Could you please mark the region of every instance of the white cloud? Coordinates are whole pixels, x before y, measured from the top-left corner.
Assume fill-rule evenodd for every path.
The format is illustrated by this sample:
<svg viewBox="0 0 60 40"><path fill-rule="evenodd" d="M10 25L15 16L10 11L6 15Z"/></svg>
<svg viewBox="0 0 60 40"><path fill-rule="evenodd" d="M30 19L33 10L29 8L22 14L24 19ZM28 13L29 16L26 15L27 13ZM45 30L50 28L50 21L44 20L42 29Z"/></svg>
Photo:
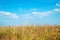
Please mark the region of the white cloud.
<svg viewBox="0 0 60 40"><path fill-rule="evenodd" d="M32 14L38 16L42 17L46 16L57 13L60 13L60 9L53 9L53 10L41 12L32 12Z"/></svg>
<svg viewBox="0 0 60 40"><path fill-rule="evenodd" d="M29 10L29 13L28 11L26 12L22 11L26 14L22 14L22 18L28 19L32 19L36 17L38 17L43 18L41 17L49 16L56 13L60 13L60 9L53 9L48 11L44 11L40 12L39 9L35 8L33 8ZM25 11L26 11L26 10L25 9Z"/></svg>
<svg viewBox="0 0 60 40"><path fill-rule="evenodd" d="M60 3L56 3L56 6L59 7L60 7Z"/></svg>
<svg viewBox="0 0 60 40"><path fill-rule="evenodd" d="M56 13L60 13L60 9L54 9L52 10L47 11L39 12L41 11L37 12L39 11L34 11L27 13L23 14L22 17L26 19L31 19L36 17L40 17L40 18L51 15ZM36 10L35 8L34 10Z"/></svg>
<svg viewBox="0 0 60 40"><path fill-rule="evenodd" d="M0 11L0 16L3 16L9 18L19 18L16 14L8 12L2 11Z"/></svg>
<svg viewBox="0 0 60 40"><path fill-rule="evenodd" d="M26 13L28 14L22 15L23 18L28 19L28 18L31 19L33 18L31 14L30 13Z"/></svg>
<svg viewBox="0 0 60 40"><path fill-rule="evenodd" d="M54 9L55 12L60 12L60 9Z"/></svg>
<svg viewBox="0 0 60 40"><path fill-rule="evenodd" d="M44 16L48 15L48 12L32 12L33 15L37 15Z"/></svg>
<svg viewBox="0 0 60 40"><path fill-rule="evenodd" d="M32 12L33 15L37 16L42 18L42 17L50 15L48 14L52 12L46 11L48 12Z"/></svg>

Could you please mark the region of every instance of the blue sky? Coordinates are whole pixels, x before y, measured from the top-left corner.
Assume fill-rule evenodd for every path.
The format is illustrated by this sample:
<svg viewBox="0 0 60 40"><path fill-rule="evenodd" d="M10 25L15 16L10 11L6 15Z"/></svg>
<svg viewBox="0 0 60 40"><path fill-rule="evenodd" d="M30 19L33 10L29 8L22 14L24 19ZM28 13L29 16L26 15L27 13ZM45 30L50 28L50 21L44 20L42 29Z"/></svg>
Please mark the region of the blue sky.
<svg viewBox="0 0 60 40"><path fill-rule="evenodd" d="M18 25L30 25L34 24L35 25L40 25L45 24L56 25L54 24L60 25L60 0L0 0L0 26L5 26Z"/></svg>

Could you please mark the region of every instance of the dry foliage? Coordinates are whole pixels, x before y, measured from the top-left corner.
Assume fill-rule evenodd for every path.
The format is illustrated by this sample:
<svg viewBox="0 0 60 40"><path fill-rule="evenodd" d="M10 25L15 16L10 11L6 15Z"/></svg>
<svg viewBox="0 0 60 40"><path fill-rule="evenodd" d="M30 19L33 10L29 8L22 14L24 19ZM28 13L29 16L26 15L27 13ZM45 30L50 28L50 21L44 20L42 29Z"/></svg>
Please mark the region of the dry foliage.
<svg viewBox="0 0 60 40"><path fill-rule="evenodd" d="M0 40L60 40L60 26L48 26L50 25L46 26L35 26L31 25L33 26L16 26L18 27L12 26L0 27Z"/></svg>

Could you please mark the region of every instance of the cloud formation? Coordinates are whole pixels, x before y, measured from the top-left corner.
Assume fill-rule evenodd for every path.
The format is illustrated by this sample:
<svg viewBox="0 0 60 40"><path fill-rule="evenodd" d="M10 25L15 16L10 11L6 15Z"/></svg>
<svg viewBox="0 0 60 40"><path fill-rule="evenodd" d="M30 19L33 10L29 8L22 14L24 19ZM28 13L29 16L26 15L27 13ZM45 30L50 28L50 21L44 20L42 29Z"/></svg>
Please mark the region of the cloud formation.
<svg viewBox="0 0 60 40"><path fill-rule="evenodd" d="M19 18L16 14L8 12L2 11L0 11L0 16L3 16L9 18Z"/></svg>
<svg viewBox="0 0 60 40"><path fill-rule="evenodd" d="M60 7L60 3L56 3L56 6L59 7Z"/></svg>
<svg viewBox="0 0 60 40"><path fill-rule="evenodd" d="M31 18L38 17L42 18L41 17L49 16L56 13L60 13L60 9L52 9L54 10L44 11L43 12L37 11L33 11L29 13L23 14L23 16L21 17L27 18Z"/></svg>
<svg viewBox="0 0 60 40"><path fill-rule="evenodd" d="M28 19L26 18L32 19L32 15L30 14L29 14L22 15L24 19L25 18Z"/></svg>
<svg viewBox="0 0 60 40"><path fill-rule="evenodd" d="M57 13L60 13L60 9L53 9L53 10L41 12L32 12L33 15L36 15L41 17L42 15L42 17L46 16Z"/></svg>

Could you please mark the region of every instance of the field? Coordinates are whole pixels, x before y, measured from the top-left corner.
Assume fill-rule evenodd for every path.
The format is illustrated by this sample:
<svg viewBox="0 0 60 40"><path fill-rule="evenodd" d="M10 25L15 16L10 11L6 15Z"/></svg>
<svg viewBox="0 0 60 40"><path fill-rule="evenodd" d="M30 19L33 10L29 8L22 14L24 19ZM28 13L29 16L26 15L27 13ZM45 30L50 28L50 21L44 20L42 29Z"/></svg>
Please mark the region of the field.
<svg viewBox="0 0 60 40"><path fill-rule="evenodd" d="M31 25L33 26L6 26L0 27L0 40L60 40L60 26L52 26L46 25L48 26L44 25L46 26L37 26Z"/></svg>

